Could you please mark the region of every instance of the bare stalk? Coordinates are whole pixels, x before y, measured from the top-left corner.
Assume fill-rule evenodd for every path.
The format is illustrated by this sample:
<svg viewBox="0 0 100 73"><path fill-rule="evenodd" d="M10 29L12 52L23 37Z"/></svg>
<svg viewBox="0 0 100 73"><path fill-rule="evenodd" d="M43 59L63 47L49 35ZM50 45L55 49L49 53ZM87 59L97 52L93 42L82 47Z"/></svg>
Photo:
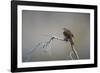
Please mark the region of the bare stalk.
<svg viewBox="0 0 100 73"><path fill-rule="evenodd" d="M71 45L72 50L77 59L79 60L79 57L77 52L73 45Z"/></svg>

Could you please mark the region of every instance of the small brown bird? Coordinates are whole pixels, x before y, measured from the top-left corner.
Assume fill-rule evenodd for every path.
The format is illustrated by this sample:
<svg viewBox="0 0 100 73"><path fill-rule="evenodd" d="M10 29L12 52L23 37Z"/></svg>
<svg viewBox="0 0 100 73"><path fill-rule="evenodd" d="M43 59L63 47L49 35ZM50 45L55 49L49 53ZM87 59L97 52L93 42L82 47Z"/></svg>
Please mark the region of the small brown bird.
<svg viewBox="0 0 100 73"><path fill-rule="evenodd" d="M62 29L64 30L63 34L65 37L64 41L65 39L65 41L69 41L71 45L74 45L73 39L72 39L74 36L71 31L65 28Z"/></svg>

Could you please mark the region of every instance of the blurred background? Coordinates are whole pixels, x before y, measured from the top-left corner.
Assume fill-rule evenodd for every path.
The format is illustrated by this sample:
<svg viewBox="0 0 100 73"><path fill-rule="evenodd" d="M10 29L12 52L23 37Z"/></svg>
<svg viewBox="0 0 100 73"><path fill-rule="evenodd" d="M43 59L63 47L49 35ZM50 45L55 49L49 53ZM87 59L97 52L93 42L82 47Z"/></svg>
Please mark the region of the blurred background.
<svg viewBox="0 0 100 73"><path fill-rule="evenodd" d="M22 58L23 62L43 61L47 61L64 60L71 60L70 55L69 55L71 50L69 42L59 41L61 40L55 40L51 41L51 42L46 48L42 48L43 44L50 40L53 34L54 35L60 38L64 38L63 33L63 28L67 28L68 29L74 34L74 38L73 38L75 45L75 47L79 55L79 58L82 59L89 59L90 57L90 15L88 13L84 13L64 12L57 12L39 11L35 11L23 10L22 13ZM36 45L41 42L44 42L37 48L36 49Z"/></svg>

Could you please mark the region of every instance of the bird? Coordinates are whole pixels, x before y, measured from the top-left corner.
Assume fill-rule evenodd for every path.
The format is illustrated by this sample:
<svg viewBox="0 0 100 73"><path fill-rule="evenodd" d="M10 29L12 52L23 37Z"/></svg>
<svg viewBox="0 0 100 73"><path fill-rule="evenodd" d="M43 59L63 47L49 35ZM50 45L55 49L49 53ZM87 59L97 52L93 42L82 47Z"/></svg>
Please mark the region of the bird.
<svg viewBox="0 0 100 73"><path fill-rule="evenodd" d="M71 45L74 45L73 39L72 39L74 36L70 30L66 28L63 28L64 31L63 34L65 38L64 39L65 41L69 41Z"/></svg>

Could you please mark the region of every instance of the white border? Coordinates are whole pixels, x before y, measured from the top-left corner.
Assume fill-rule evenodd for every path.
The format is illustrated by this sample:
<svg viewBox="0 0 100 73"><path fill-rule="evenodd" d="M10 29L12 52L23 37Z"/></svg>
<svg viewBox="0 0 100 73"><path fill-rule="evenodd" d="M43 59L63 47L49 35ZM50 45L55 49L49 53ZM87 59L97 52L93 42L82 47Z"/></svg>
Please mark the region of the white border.
<svg viewBox="0 0 100 73"><path fill-rule="evenodd" d="M17 37L18 41L17 45L18 43L17 54L18 54L17 59L18 68L33 67L49 66L66 65L71 65L86 64L93 64L94 62L94 10L90 9L83 9L69 8L64 8L50 7L44 7L40 6L42 7L38 6L27 6L19 5L18 8L18 13L17 11L18 15L18 20L17 18L18 22L18 26L17 30L19 30L17 32L18 36ZM53 61L39 62L28 62L22 63L22 10L34 10L38 11L36 10L43 11L49 11L64 12L70 12L85 13L90 13L90 59L88 60L69 60L71 61L67 60L69 61L64 60L62 61Z"/></svg>

